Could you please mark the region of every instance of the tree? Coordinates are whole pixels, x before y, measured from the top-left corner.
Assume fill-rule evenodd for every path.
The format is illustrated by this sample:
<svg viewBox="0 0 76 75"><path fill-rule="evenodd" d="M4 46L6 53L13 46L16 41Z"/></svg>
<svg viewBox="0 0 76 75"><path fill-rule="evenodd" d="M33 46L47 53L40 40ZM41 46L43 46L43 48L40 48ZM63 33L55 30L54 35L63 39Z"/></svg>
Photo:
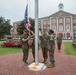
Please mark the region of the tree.
<svg viewBox="0 0 76 75"><path fill-rule="evenodd" d="M0 38L4 36L4 34L8 34L6 35L10 34L11 25L10 24L10 20L6 19L8 20L3 19L5 18L1 16L0 19Z"/></svg>
<svg viewBox="0 0 76 75"><path fill-rule="evenodd" d="M18 26L17 30L19 35L22 35L23 34L23 30L25 30L26 29L24 25L24 21L22 21ZM30 20L31 26L30 30L34 31L34 28L35 24L34 19L30 19L32 18L28 19Z"/></svg>

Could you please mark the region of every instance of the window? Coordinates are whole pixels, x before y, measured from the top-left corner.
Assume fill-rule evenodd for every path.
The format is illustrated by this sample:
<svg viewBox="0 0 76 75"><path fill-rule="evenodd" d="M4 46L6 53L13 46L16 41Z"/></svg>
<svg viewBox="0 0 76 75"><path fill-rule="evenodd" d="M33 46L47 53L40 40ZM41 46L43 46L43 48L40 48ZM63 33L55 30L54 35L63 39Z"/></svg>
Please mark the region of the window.
<svg viewBox="0 0 76 75"><path fill-rule="evenodd" d="M59 25L59 31L63 31L63 25Z"/></svg>
<svg viewBox="0 0 76 75"><path fill-rule="evenodd" d="M44 25L46 25L46 21L44 21Z"/></svg>
<svg viewBox="0 0 76 75"><path fill-rule="evenodd" d="M62 23L62 19L59 19L59 23Z"/></svg>
<svg viewBox="0 0 76 75"><path fill-rule="evenodd" d="M76 23L76 19L75 20L74 18L73 23Z"/></svg>
<svg viewBox="0 0 76 75"><path fill-rule="evenodd" d="M56 19L54 19L53 18L52 23L56 23Z"/></svg>
<svg viewBox="0 0 76 75"><path fill-rule="evenodd" d="M76 30L76 26L73 26L73 30Z"/></svg>
<svg viewBox="0 0 76 75"><path fill-rule="evenodd" d="M66 25L66 31L70 31L70 25L68 25L70 24Z"/></svg>
<svg viewBox="0 0 76 75"><path fill-rule="evenodd" d="M53 25L52 28L55 32L56 30L56 25Z"/></svg>
<svg viewBox="0 0 76 75"><path fill-rule="evenodd" d="M41 22L41 21L39 21L38 23L40 26Z"/></svg>
<svg viewBox="0 0 76 75"><path fill-rule="evenodd" d="M66 18L66 23L69 23L70 22L70 18Z"/></svg>
<svg viewBox="0 0 76 75"><path fill-rule="evenodd" d="M50 25L50 21L47 21L47 24Z"/></svg>

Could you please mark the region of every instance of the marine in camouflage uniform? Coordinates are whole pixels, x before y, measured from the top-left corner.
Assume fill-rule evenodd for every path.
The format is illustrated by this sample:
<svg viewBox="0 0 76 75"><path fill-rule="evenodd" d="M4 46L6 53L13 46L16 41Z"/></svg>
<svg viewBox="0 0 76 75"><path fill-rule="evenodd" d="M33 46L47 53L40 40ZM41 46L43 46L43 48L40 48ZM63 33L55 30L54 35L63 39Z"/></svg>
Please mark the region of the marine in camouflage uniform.
<svg viewBox="0 0 76 75"><path fill-rule="evenodd" d="M29 64L27 62L29 52L29 48L28 41L30 37L28 34L28 32L29 31L25 30L24 29L23 34L21 37L22 44L23 56L23 61L25 64Z"/></svg>
<svg viewBox="0 0 76 75"><path fill-rule="evenodd" d="M54 57L55 46L55 42L54 35L53 36L54 31L53 30L49 30L50 42L49 56L51 64L47 67L50 68L55 67L55 63L54 65L55 62Z"/></svg>
<svg viewBox="0 0 76 75"><path fill-rule="evenodd" d="M61 35L58 35L57 38L57 43L58 51L60 52L61 49L62 39Z"/></svg>
<svg viewBox="0 0 76 75"><path fill-rule="evenodd" d="M49 41L50 39L48 34L47 33L46 28L43 32L45 33L41 36L41 44L42 52L44 60L43 63L46 63L48 56L48 51L50 46Z"/></svg>
<svg viewBox="0 0 76 75"><path fill-rule="evenodd" d="M33 62L35 62L35 35L33 31L29 31L32 33L31 37L33 41L32 42L32 54L34 59Z"/></svg>
<svg viewBox="0 0 76 75"><path fill-rule="evenodd" d="M33 62L35 62L35 37L33 37L32 49L32 54L34 59Z"/></svg>

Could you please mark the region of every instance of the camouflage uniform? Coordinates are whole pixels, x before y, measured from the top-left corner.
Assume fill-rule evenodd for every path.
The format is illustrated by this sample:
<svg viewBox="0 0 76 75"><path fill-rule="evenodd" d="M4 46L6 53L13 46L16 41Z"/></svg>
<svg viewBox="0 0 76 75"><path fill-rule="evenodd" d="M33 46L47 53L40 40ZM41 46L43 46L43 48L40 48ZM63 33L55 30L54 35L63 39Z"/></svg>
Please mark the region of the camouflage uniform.
<svg viewBox="0 0 76 75"><path fill-rule="evenodd" d="M53 65L55 63L54 56L55 44L54 35L53 34L49 35L50 37L50 48L49 53L50 61Z"/></svg>
<svg viewBox="0 0 76 75"><path fill-rule="evenodd" d="M32 54L35 62L35 37L33 37L32 49Z"/></svg>
<svg viewBox="0 0 76 75"><path fill-rule="evenodd" d="M43 55L44 61L43 62L45 63L48 57L48 51L50 46L49 41L50 39L48 35L47 34L43 34L41 38L41 46Z"/></svg>
<svg viewBox="0 0 76 75"><path fill-rule="evenodd" d="M59 36L57 38L57 42L58 50L60 51L61 50L62 38L63 37Z"/></svg>
<svg viewBox="0 0 76 75"><path fill-rule="evenodd" d="M28 58L29 50L28 40L25 42L22 41L23 38L26 39L28 38L28 34L24 35L24 33L21 37L22 44L23 56L23 61L26 62Z"/></svg>

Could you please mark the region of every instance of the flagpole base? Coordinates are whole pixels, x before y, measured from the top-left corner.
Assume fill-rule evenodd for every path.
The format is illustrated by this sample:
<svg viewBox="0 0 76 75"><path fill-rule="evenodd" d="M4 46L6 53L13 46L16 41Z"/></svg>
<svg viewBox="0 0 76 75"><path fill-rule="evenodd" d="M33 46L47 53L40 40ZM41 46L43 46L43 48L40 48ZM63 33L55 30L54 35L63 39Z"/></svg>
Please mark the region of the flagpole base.
<svg viewBox="0 0 76 75"><path fill-rule="evenodd" d="M40 63L36 64L35 62L33 63L28 66L29 70L37 71L44 70L46 69L46 65L44 63Z"/></svg>

